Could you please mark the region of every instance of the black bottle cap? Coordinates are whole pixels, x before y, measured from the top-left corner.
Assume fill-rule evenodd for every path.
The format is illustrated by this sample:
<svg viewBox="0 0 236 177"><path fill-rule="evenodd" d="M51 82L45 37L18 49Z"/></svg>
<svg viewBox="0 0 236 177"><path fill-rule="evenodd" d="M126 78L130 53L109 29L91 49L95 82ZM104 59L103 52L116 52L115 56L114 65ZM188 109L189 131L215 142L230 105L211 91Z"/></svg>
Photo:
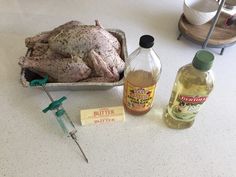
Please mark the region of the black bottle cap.
<svg viewBox="0 0 236 177"><path fill-rule="evenodd" d="M151 48L154 44L154 38L152 36L148 35L144 35L140 37L140 39L139 43L140 47L147 48Z"/></svg>

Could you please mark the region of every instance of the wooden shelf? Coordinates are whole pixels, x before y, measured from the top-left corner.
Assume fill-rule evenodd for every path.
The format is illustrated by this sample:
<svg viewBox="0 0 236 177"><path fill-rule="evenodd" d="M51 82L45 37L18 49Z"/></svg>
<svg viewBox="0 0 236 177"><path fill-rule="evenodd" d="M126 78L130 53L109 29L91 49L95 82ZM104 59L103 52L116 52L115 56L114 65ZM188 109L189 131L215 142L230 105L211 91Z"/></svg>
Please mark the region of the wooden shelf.
<svg viewBox="0 0 236 177"><path fill-rule="evenodd" d="M212 34L208 42L208 47L223 48L232 45L236 43L236 25L232 25L227 27L223 26L225 21L229 15L225 13L221 12L218 21ZM198 43L199 44L203 44L207 36L209 30L212 24L209 22L203 25L193 25L188 22L184 15L182 15L179 21L178 26L179 29L181 34L182 35L194 42Z"/></svg>

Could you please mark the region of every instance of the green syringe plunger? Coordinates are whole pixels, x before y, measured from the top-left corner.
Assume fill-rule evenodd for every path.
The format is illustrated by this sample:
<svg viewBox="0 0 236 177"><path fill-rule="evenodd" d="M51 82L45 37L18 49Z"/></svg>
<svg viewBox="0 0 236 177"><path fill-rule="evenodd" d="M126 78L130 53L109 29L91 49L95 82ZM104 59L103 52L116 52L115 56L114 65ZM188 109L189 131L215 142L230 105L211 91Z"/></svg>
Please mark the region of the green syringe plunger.
<svg viewBox="0 0 236 177"><path fill-rule="evenodd" d="M44 113L48 112L50 110L55 110L59 108L62 104L63 101L67 99L65 96L61 97L60 99L56 100L49 104L49 106L43 110Z"/></svg>

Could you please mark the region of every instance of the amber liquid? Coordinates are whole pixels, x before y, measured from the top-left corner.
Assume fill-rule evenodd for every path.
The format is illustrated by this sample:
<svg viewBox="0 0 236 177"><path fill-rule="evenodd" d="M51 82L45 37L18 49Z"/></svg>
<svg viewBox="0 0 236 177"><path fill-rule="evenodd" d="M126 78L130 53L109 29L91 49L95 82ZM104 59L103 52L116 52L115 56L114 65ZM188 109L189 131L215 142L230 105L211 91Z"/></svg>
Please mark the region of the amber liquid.
<svg viewBox="0 0 236 177"><path fill-rule="evenodd" d="M191 65L187 65L179 70L173 89L169 103L165 112L164 113L164 120L168 127L177 129L181 129L188 128L192 126L194 122L194 119L189 121L183 121L176 119L174 115L172 113L173 106L179 94L186 95L194 96L198 95L207 96L209 95L213 88L214 83L214 79L210 72L202 72L196 69Z"/></svg>
<svg viewBox="0 0 236 177"><path fill-rule="evenodd" d="M126 110L128 112L131 114L136 115L141 115L146 113L151 110L152 105L147 109L144 111L139 111L131 109L127 106L126 100L127 96L127 87L128 83L131 84L136 87L144 88L149 87L155 85L157 81L156 80L151 72L149 72L142 70L138 70L134 71L130 71L125 78L123 97L123 103Z"/></svg>

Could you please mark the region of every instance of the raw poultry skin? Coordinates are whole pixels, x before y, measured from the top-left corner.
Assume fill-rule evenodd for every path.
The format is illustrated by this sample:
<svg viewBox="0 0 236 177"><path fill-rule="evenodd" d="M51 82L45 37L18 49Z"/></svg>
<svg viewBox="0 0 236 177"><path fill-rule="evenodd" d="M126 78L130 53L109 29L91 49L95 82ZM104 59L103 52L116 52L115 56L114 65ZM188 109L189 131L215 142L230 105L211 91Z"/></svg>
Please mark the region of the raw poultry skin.
<svg viewBox="0 0 236 177"><path fill-rule="evenodd" d="M27 68L41 75L47 74L55 82L75 82L79 81L92 82L96 81L99 82L111 82L118 81L120 73L123 72L125 64L123 60L119 56L121 49L120 43L117 39L104 29L101 26L97 20L95 25L83 25L79 22L75 21L71 21L54 29L50 32L45 32L30 38L26 38L26 46L33 49L31 56L25 57L21 57L19 63L23 68Z"/></svg>
<svg viewBox="0 0 236 177"><path fill-rule="evenodd" d="M25 43L26 47L31 48L33 48L35 44L40 43L48 43L48 38L49 40L50 36L55 35L61 32L61 30L69 29L74 27L77 26L82 25L82 23L78 21L71 21L69 22L68 22L64 24L59 26L51 31L49 31L43 32L35 36L26 38L25 41Z"/></svg>
<svg viewBox="0 0 236 177"><path fill-rule="evenodd" d="M25 68L28 68L42 76L48 75L50 79L50 81L55 82L75 82L79 80L85 79L91 74L91 70L81 59L76 57L77 56L71 57L65 57L61 55L59 55L55 53L50 50L47 50L43 55L39 55L40 53L41 52L34 53L34 56L25 57L21 57L19 64Z"/></svg>

